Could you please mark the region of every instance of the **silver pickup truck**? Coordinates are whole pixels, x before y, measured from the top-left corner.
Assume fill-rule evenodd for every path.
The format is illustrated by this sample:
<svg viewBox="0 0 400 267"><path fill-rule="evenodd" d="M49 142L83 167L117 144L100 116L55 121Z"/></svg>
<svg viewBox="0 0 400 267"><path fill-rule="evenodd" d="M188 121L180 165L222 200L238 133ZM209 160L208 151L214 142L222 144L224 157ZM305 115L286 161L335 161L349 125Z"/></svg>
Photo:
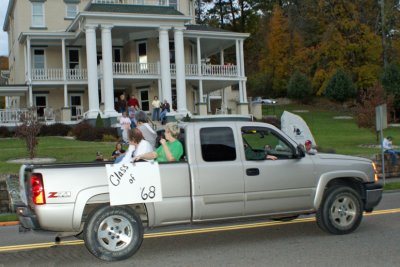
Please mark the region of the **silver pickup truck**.
<svg viewBox="0 0 400 267"><path fill-rule="evenodd" d="M162 202L142 203L133 203L129 205L111 206L105 165L111 162L98 162L70 164L23 165L20 170L21 203L18 205L17 212L22 226L29 229L51 231L72 235L83 238L87 249L98 258L109 261L126 259L134 254L139 248L143 240L144 229L179 224L193 224L204 222L266 217L279 220L289 220L301 215L316 213L317 225L324 231L334 234L347 234L358 228L363 216L363 211L371 212L380 201L382 196L382 186L379 182L373 163L369 159L340 155L318 153L314 155L306 154L303 148L274 126L264 123L239 121L186 123L181 129L185 153L181 160L176 162L159 164L163 198ZM266 155L275 156L276 160L266 159Z"/></svg>

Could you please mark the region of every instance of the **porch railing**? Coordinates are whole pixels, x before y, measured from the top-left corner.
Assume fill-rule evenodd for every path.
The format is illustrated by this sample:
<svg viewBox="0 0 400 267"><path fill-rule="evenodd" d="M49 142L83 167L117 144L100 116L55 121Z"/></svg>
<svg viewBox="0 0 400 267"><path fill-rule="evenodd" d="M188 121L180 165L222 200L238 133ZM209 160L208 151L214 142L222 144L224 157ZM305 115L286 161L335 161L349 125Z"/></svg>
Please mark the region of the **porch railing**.
<svg viewBox="0 0 400 267"><path fill-rule="evenodd" d="M113 63L113 74L116 75L158 75L159 73L158 67L158 63L142 63L122 62L117 62Z"/></svg>
<svg viewBox="0 0 400 267"><path fill-rule="evenodd" d="M13 123L20 122L20 119L21 115L26 114L31 111L27 110L29 109L0 109L0 123Z"/></svg>
<svg viewBox="0 0 400 267"><path fill-rule="evenodd" d="M162 6L169 6L169 0L92 0L92 3L97 4L116 4L135 5L143 5Z"/></svg>
<svg viewBox="0 0 400 267"><path fill-rule="evenodd" d="M58 81L63 80L63 69L61 68L50 68L46 69L32 69L32 80L49 81ZM66 69L66 79L69 80L86 80L87 78L87 69Z"/></svg>
<svg viewBox="0 0 400 267"><path fill-rule="evenodd" d="M123 62L113 62L113 75L160 75L159 63L145 63ZM221 65L201 64L201 76L228 77L233 77L238 76L237 67L236 65ZM32 80L39 81L63 81L63 69L32 69ZM70 81L78 81L87 80L87 69L66 69L66 79ZM198 76L198 64L185 64L185 75L190 76ZM172 75L176 75L176 64L170 64L170 71ZM101 74L101 69L98 69L98 73Z"/></svg>
<svg viewBox="0 0 400 267"><path fill-rule="evenodd" d="M237 66L235 65L215 65L203 64L202 67L202 75L207 76L227 76L231 77L236 76L238 75L237 70Z"/></svg>

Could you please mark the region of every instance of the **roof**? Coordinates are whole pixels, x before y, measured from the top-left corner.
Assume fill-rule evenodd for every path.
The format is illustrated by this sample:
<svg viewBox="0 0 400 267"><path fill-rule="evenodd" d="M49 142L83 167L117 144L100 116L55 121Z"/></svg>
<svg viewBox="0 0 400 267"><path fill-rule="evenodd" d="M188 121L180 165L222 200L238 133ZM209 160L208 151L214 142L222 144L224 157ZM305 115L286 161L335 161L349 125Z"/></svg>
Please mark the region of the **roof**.
<svg viewBox="0 0 400 267"><path fill-rule="evenodd" d="M207 25L200 25L188 24L190 25L186 25L187 30L200 31L218 32L232 32L227 30L219 28L211 27Z"/></svg>
<svg viewBox="0 0 400 267"><path fill-rule="evenodd" d="M113 4L91 4L87 7L86 11L96 12L129 13L148 14L171 15L184 15L172 7L166 6L157 6L139 5L135 5Z"/></svg>

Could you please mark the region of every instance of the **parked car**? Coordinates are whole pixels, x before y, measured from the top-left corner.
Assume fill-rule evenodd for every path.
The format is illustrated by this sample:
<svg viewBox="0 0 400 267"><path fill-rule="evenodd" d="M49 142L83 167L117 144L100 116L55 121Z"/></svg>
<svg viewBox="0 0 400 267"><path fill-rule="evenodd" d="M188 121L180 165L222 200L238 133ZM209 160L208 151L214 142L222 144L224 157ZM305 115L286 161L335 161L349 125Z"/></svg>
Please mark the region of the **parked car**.
<svg viewBox="0 0 400 267"><path fill-rule="evenodd" d="M255 97L252 102L254 103L269 104L276 104L277 102L276 100L264 97Z"/></svg>

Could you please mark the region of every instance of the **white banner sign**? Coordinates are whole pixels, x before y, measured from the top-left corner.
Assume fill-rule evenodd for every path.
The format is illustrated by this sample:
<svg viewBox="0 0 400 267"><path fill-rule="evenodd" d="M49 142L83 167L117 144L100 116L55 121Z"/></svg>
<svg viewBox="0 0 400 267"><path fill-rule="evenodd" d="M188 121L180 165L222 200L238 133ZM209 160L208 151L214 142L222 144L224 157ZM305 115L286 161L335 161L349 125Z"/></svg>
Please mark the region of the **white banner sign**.
<svg viewBox="0 0 400 267"><path fill-rule="evenodd" d="M138 203L162 201L162 195L160 175L159 166L157 162L139 162L135 163L108 164L106 165L107 177L109 187L110 201L111 206Z"/></svg>

